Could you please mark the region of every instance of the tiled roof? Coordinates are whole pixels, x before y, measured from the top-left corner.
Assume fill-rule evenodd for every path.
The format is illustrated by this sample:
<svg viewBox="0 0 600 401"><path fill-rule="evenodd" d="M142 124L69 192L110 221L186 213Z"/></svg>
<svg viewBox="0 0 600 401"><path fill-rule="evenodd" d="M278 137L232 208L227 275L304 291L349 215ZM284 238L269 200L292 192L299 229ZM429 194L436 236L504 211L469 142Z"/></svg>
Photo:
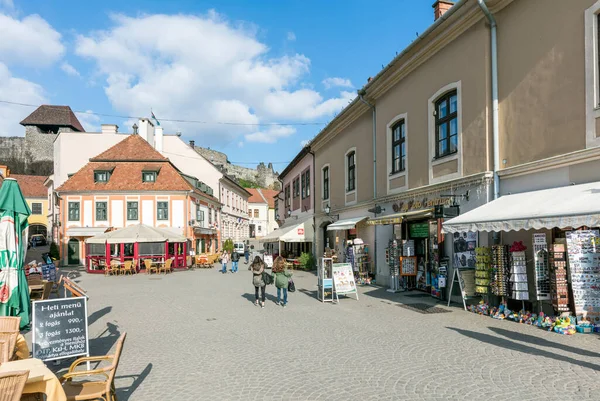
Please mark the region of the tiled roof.
<svg viewBox="0 0 600 401"><path fill-rule="evenodd" d="M128 137L102 153L90 159L91 162L97 162L101 161L105 162L116 161L167 161L168 159L163 156L151 146L148 142L138 135L129 135Z"/></svg>
<svg viewBox="0 0 600 401"><path fill-rule="evenodd" d="M85 132L85 130L69 106L42 105L19 123L24 126L31 125L46 125L65 126L70 127L80 132Z"/></svg>
<svg viewBox="0 0 600 401"><path fill-rule="evenodd" d="M22 193L25 198L46 198L48 195L48 191L44 184L47 176L20 175L16 174L12 174L8 177L16 179L18 183Z"/></svg>
<svg viewBox="0 0 600 401"><path fill-rule="evenodd" d="M252 194L250 198L248 199L248 203L268 203L270 209L275 207L275 202L274 198L279 192L279 191L268 189L262 189L249 188L246 190Z"/></svg>
<svg viewBox="0 0 600 401"><path fill-rule="evenodd" d="M142 171L148 166L148 162L90 162L72 176L55 191L64 192L94 191L98 192L107 191L188 191L193 188L180 174L170 162L165 161L156 163L160 169L155 182L142 182ZM94 182L94 170L107 170L112 168L113 170L107 182Z"/></svg>

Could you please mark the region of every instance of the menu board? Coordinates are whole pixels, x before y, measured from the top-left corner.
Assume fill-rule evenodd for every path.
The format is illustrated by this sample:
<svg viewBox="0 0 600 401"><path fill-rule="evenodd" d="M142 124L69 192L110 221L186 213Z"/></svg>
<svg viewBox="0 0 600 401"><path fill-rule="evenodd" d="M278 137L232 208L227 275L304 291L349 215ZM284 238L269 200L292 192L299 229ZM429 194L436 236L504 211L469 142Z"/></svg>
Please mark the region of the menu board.
<svg viewBox="0 0 600 401"><path fill-rule="evenodd" d="M271 268L273 265L273 256L271 255L264 255L263 258L263 260L265 264L268 268Z"/></svg>
<svg viewBox="0 0 600 401"><path fill-rule="evenodd" d="M580 231L572 231L566 233L570 280L575 306L576 315L583 315L589 317L595 323L600 323L600 239L598 230L584 230Z"/></svg>
<svg viewBox="0 0 600 401"><path fill-rule="evenodd" d="M87 304L85 296L75 298L62 298L33 302L32 323L32 357L40 359L44 361L60 359L76 356L87 355L89 350L88 345Z"/></svg>
<svg viewBox="0 0 600 401"><path fill-rule="evenodd" d="M339 294L356 293L357 290L354 278L354 274L352 270L352 265L348 263L332 263L332 276L336 293Z"/></svg>
<svg viewBox="0 0 600 401"><path fill-rule="evenodd" d="M463 298L476 296L475 275L475 269L455 269L457 270L459 282Z"/></svg>

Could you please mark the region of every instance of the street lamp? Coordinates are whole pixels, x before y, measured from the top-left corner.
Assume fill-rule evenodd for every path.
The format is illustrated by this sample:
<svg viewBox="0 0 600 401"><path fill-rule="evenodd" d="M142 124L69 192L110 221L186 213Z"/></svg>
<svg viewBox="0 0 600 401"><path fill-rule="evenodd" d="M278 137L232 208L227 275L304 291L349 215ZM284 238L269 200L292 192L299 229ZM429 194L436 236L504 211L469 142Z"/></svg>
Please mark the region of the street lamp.
<svg viewBox="0 0 600 401"><path fill-rule="evenodd" d="M331 209L329 204L327 204L324 209L325 212L327 216L331 218L335 221L335 220L339 220L339 214L335 215L330 215Z"/></svg>

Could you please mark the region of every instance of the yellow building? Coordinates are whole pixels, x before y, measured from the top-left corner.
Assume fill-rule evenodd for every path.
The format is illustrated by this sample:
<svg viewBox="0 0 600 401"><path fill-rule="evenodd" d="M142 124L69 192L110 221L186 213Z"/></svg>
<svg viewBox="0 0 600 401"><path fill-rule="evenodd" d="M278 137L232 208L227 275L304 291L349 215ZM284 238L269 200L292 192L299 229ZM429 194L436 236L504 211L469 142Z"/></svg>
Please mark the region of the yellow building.
<svg viewBox="0 0 600 401"><path fill-rule="evenodd" d="M48 211L48 189L43 185L47 177L45 176L20 175L16 174L10 174L9 177L16 179L25 198L32 212L28 220L29 224L29 236L36 234L43 234L49 240L48 236L49 232Z"/></svg>

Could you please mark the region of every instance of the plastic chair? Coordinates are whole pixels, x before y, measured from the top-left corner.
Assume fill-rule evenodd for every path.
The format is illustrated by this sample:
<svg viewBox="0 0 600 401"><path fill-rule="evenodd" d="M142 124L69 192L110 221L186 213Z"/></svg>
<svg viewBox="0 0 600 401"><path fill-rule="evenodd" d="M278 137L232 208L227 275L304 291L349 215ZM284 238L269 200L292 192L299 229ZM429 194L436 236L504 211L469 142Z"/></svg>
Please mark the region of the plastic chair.
<svg viewBox="0 0 600 401"><path fill-rule="evenodd" d="M21 399L22 393L28 378L29 371L16 371L0 374L0 401L18 401Z"/></svg>
<svg viewBox="0 0 600 401"><path fill-rule="evenodd" d="M60 379L68 401L74 401L95 400L99 399L106 400L116 400L114 381L124 343L127 333L123 333L118 340L115 353L111 355L92 357L86 357L78 359L71 365L67 373L63 376ZM103 368L98 368L87 371L76 371L77 366L89 362L102 362L109 361L110 365ZM74 378L79 379L89 377L93 378L99 376L106 376L106 380L97 380L99 379L73 381Z"/></svg>

